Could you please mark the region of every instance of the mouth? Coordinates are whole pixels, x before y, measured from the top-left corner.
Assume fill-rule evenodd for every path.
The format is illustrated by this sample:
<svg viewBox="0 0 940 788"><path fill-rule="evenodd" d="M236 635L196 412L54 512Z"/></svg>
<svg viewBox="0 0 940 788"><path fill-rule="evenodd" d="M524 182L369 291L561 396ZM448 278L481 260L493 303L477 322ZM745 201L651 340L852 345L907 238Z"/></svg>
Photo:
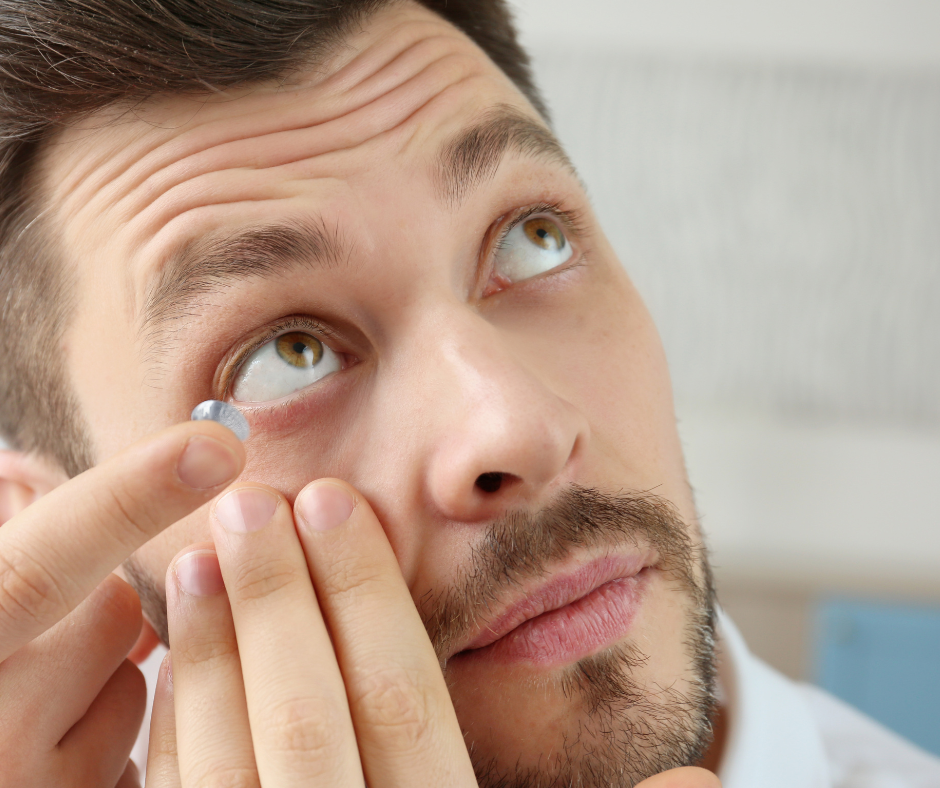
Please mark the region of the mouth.
<svg viewBox="0 0 940 788"><path fill-rule="evenodd" d="M645 590L654 571L655 555L647 554L601 557L571 571L554 573L549 579L497 613L453 658L457 660L493 660L499 662L526 662L548 667L566 664L589 655L617 641L627 632L641 605Z"/></svg>

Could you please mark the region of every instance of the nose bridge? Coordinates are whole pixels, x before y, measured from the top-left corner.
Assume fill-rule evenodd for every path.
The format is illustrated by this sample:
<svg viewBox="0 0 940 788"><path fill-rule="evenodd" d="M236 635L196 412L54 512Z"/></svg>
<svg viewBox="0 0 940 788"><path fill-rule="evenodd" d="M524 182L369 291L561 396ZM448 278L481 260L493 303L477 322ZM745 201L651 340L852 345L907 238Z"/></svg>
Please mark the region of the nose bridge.
<svg viewBox="0 0 940 788"><path fill-rule="evenodd" d="M450 307L435 314L425 313L421 334L425 337L412 362L423 370L417 412L423 414L425 494L447 519L472 520L493 516L499 509L524 499L530 503L545 496L549 488L563 475L580 437L587 433L586 420L539 375L541 368L519 351L505 333L467 306ZM498 492L480 483L481 476L499 474Z"/></svg>

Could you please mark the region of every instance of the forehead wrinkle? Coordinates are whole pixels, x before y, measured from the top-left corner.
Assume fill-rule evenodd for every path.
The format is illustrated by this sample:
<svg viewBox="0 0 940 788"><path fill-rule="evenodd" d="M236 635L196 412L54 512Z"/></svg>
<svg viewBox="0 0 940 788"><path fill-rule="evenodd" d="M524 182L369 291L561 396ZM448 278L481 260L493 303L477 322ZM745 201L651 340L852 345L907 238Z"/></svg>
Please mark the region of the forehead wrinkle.
<svg viewBox="0 0 940 788"><path fill-rule="evenodd" d="M553 134L543 125L519 109L509 104L501 104L490 109L482 120L472 124L459 132L443 145L438 155L434 175L439 197L454 211L471 192L494 177L503 158L510 150L527 157L548 159L561 165L577 177L574 166Z"/></svg>
<svg viewBox="0 0 940 788"><path fill-rule="evenodd" d="M224 193L224 172L283 174L288 178L305 179L336 174L335 158L326 163L322 160L327 154L350 153L372 141L377 141L405 124L435 99L481 73L482 68L478 58L449 54L431 64L406 83L372 103L351 114L314 127L278 132L267 137L243 139L206 153L209 162L195 165L191 162L181 162L172 166L176 171L187 170L171 181L173 185L156 197L128 223L132 233L140 238L154 237L167 232L170 225L188 211L205 206L210 202L231 202L234 198L225 198L216 190L207 193L199 189L202 183L217 181ZM239 186L248 182L233 175L234 188L238 199L252 199ZM365 167L367 157L361 156L354 166ZM259 192L264 193L264 181L262 177ZM184 174L186 179L175 183Z"/></svg>
<svg viewBox="0 0 940 788"><path fill-rule="evenodd" d="M109 171L82 190L83 180L95 174L97 167L91 167L83 178L67 187L71 190L98 192L115 182L115 205L135 196L139 199L123 211L126 216L138 212L154 194L161 194L173 181L174 173L194 173L200 164L200 155L244 137L246 126L254 126L252 136L261 137L269 133L304 129L349 115L403 85L449 52L473 53L477 50L472 41L444 21L412 21L398 23L390 36L379 38L378 45L366 46L354 59L323 79L289 90L262 85L247 90L249 94L220 100L218 96L204 95L194 110L192 103L198 97L180 96L169 106L151 108L152 119L141 117L136 126L148 125L150 133L145 144L130 157L122 156L119 162L109 161ZM167 113L174 115L200 113L200 120L167 127ZM112 115L111 126L126 109L112 108L101 115ZM77 204L86 205L89 200L78 193ZM210 155L201 162L208 167L212 166ZM128 167L128 159L137 162ZM91 122L102 123L101 117Z"/></svg>

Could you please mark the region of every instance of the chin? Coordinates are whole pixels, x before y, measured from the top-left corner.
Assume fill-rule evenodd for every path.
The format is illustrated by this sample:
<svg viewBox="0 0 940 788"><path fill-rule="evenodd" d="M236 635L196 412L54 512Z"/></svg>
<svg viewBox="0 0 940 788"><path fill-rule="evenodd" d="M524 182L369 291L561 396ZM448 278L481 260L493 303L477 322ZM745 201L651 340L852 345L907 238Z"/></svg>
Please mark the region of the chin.
<svg viewBox="0 0 940 788"><path fill-rule="evenodd" d="M622 636L564 664L548 664L523 651L494 648L457 654L448 661L445 674L481 788L521 788L525 786L628 786L668 768L698 763L710 742L710 722L714 709L713 629L710 612L658 576L648 580L642 601Z"/></svg>

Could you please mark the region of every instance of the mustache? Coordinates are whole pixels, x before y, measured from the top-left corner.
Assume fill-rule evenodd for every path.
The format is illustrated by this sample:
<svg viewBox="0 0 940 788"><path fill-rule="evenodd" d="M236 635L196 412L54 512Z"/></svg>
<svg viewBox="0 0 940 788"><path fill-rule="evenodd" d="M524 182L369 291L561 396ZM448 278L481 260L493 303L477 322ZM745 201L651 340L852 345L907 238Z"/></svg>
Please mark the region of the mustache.
<svg viewBox="0 0 940 788"><path fill-rule="evenodd" d="M576 551L604 549L612 551L627 546L653 548L659 556L658 569L670 574L683 586L699 597L702 593L694 574L697 552L688 527L673 504L665 498L646 492L611 494L595 488L572 485L559 495L553 503L537 513L514 511L493 522L478 543L473 546L469 565L448 588L426 593L416 605L443 669L455 643L465 640L481 620L486 620L508 590L527 581L545 576L553 566Z"/></svg>
<svg viewBox="0 0 940 788"><path fill-rule="evenodd" d="M562 492L553 503L537 513L514 511L493 522L472 550L469 564L446 589L428 592L415 603L443 670L454 643L466 639L475 626L486 618L510 588L545 575L551 567L578 550L605 548L612 550L628 545L654 548L660 557L658 568L672 574L687 589L700 598L705 592L695 581L696 552L689 529L670 500L647 492L610 494L595 488L572 485ZM139 594L143 608L164 645L169 645L166 594L132 556L123 565L129 580Z"/></svg>

